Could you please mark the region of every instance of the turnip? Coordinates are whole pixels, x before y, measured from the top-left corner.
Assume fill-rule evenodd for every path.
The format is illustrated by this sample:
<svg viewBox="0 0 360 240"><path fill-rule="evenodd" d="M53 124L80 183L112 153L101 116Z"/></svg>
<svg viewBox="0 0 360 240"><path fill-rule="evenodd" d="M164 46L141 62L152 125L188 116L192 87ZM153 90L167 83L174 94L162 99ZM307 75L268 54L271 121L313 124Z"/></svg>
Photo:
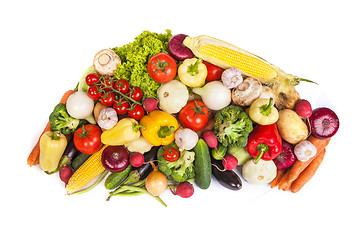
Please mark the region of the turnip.
<svg viewBox="0 0 360 240"><path fill-rule="evenodd" d="M335 135L339 128L339 119L335 112L330 109L325 107L315 109L312 113L312 114L309 119L310 130L312 135L316 138L322 139L326 139L330 138L334 135Z"/></svg>
<svg viewBox="0 0 360 240"><path fill-rule="evenodd" d="M171 191L174 195L177 195L183 198L188 198L192 196L194 192L194 188L192 184L190 182L186 181L184 181L177 185L175 192L171 187L169 187Z"/></svg>
<svg viewBox="0 0 360 240"><path fill-rule="evenodd" d="M169 40L168 45L169 54L177 60L182 61L189 58L193 58L195 56L194 55L191 50L184 45L183 44L183 40L189 35L182 34L179 34L175 35Z"/></svg>

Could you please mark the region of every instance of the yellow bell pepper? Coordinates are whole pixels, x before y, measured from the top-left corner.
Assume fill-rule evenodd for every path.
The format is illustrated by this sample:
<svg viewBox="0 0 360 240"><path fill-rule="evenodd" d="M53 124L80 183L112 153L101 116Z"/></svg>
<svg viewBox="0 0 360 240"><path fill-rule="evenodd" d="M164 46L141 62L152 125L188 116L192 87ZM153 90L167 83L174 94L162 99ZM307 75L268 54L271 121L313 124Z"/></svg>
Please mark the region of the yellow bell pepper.
<svg viewBox="0 0 360 240"><path fill-rule="evenodd" d="M273 100L271 97L270 99L264 98L259 98L252 103L249 109L249 117L255 122L261 125L269 125L274 123L278 120L279 116L278 110L273 106Z"/></svg>
<svg viewBox="0 0 360 240"><path fill-rule="evenodd" d="M131 118L123 118L112 128L103 132L101 135L101 142L106 145L113 145L111 146L119 145L123 145L133 141L139 138L141 134L142 133L138 130L141 126L135 119Z"/></svg>
<svg viewBox="0 0 360 240"><path fill-rule="evenodd" d="M51 172L55 170L57 168L63 154L66 148L67 144L67 141L66 136L57 131L56 132L48 131L47 131L41 136L40 141L40 151L39 160L40 166L43 171Z"/></svg>
<svg viewBox="0 0 360 240"><path fill-rule="evenodd" d="M146 128L141 128L142 135L150 144L154 146L167 145L174 141L175 137L175 132L178 128L178 123L177 119L173 116L163 111L159 110L154 110L140 120L140 124Z"/></svg>
<svg viewBox="0 0 360 240"><path fill-rule="evenodd" d="M201 59L193 58L189 59L187 59L179 66L178 70L178 74L180 81L184 84L189 87L202 87L205 83L205 82L207 75L207 68L205 64L203 64Z"/></svg>

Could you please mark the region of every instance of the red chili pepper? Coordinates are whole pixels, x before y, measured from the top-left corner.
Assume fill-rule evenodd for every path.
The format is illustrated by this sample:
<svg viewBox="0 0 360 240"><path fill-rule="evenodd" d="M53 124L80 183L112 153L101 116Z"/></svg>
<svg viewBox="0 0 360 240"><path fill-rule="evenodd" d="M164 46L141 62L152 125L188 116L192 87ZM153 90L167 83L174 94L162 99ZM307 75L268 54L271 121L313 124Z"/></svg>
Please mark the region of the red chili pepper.
<svg viewBox="0 0 360 240"><path fill-rule="evenodd" d="M265 160L271 160L277 157L281 153L282 147L282 140L277 128L276 123L268 125L261 125L259 124L254 127L253 131L249 134L247 148L249 154L253 157L256 164L260 159Z"/></svg>

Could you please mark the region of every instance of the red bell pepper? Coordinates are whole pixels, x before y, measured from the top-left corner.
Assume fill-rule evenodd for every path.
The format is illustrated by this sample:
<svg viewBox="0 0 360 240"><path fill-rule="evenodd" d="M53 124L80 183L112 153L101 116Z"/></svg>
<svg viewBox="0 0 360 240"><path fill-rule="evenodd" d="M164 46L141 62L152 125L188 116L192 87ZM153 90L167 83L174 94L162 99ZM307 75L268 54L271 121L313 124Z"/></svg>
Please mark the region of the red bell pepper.
<svg viewBox="0 0 360 240"><path fill-rule="evenodd" d="M253 131L249 134L247 148L249 154L254 158L256 164L260 159L265 160L271 160L277 157L281 153L282 147L282 140L277 128L276 123L268 125L261 125L259 124L254 127Z"/></svg>

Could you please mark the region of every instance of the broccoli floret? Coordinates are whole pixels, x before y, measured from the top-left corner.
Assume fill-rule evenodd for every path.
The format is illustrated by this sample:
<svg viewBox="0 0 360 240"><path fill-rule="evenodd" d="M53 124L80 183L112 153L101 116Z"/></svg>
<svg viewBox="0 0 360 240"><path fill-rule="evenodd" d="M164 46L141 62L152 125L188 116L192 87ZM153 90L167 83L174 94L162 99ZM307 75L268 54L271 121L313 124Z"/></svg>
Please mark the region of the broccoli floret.
<svg viewBox="0 0 360 240"><path fill-rule="evenodd" d="M53 111L50 115L49 117L50 125L50 130L53 131L59 131L63 134L67 134L74 133L78 127L84 124L84 120L75 119L68 114L66 109L66 105L62 103L58 103L55 107Z"/></svg>
<svg viewBox="0 0 360 240"><path fill-rule="evenodd" d="M219 112L215 115L214 133L215 133L219 142L225 147L245 147L247 144L249 134L253 129L253 123L249 116L243 111L242 107L230 105Z"/></svg>
<svg viewBox="0 0 360 240"><path fill-rule="evenodd" d="M161 172L171 181L178 182L182 182L195 177L194 163L195 157L195 153L191 151L186 151L181 152L179 159L173 162L170 162L166 160L163 156L165 150L169 147L173 147L177 148L175 144L169 144L171 145L163 146L159 149L157 157L158 157L159 161L157 168Z"/></svg>

